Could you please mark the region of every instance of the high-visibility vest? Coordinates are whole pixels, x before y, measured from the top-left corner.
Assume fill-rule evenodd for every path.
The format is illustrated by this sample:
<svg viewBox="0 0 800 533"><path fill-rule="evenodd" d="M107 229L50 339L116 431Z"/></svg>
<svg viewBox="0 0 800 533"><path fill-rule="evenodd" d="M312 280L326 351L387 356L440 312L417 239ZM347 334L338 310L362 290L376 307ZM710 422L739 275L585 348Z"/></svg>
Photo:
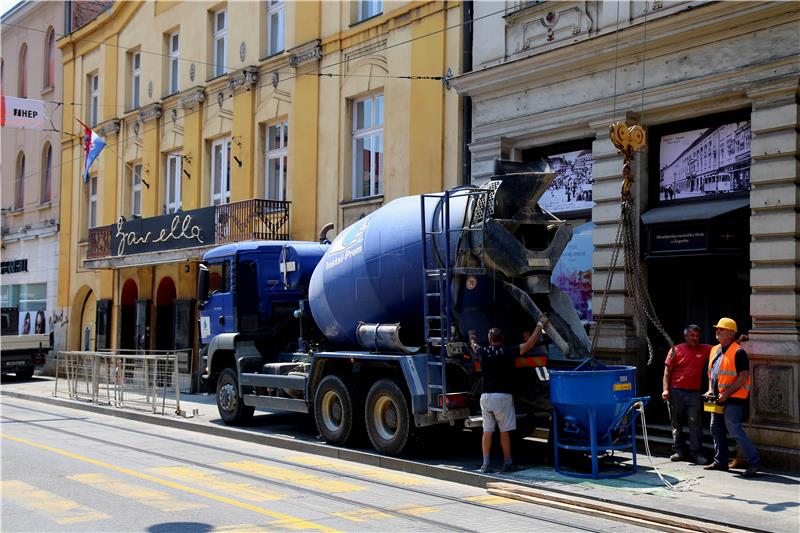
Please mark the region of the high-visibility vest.
<svg viewBox="0 0 800 533"><path fill-rule="evenodd" d="M715 361L718 357L723 357L720 364L717 384L720 395L733 384L737 378L735 362L735 355L740 346L737 342L732 342L726 351L722 354L722 346L719 344L713 347L709 358L708 367L708 376L710 381L713 366ZM748 377L747 381L738 389L728 397L745 399L749 397L751 379Z"/></svg>

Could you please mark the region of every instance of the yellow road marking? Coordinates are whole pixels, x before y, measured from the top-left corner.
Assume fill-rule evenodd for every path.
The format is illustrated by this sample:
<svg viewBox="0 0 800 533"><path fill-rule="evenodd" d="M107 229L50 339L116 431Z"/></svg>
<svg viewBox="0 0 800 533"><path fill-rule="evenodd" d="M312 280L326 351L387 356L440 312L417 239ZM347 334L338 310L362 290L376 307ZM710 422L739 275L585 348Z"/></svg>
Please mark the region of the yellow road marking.
<svg viewBox="0 0 800 533"><path fill-rule="evenodd" d="M0 438L4 438L9 440L45 450L67 457L155 483L164 486L199 496L271 517L278 520L283 524L289 527L305 529L311 529L329 532L338 531L321 524L266 509L261 507L222 496L206 491L159 478L154 476L87 457L26 439L5 434L0 434Z"/></svg>
<svg viewBox="0 0 800 533"><path fill-rule="evenodd" d="M431 513L440 511L438 509L433 507L425 506L407 506L403 507L394 508L393 510L400 513L415 516Z"/></svg>
<svg viewBox="0 0 800 533"><path fill-rule="evenodd" d="M216 532L233 533L265 533L269 531L266 527L254 524L238 524L236 525L215 527L212 531Z"/></svg>
<svg viewBox="0 0 800 533"><path fill-rule="evenodd" d="M17 480L0 481L3 500L7 500L31 511L40 512L58 524L62 525L109 519L111 516L50 492Z"/></svg>
<svg viewBox="0 0 800 533"><path fill-rule="evenodd" d="M220 463L220 466L246 473L254 474L273 479L286 482L320 491L331 493L352 492L365 490L365 487L342 481L328 479L317 476L288 469L280 468L263 464L256 461L238 461Z"/></svg>
<svg viewBox="0 0 800 533"><path fill-rule="evenodd" d="M221 476L188 467L173 466L148 469L153 473L175 479L179 481L212 486L219 491L248 501L261 502L278 500L286 497L284 493L263 489L254 485L236 483L223 480Z"/></svg>
<svg viewBox="0 0 800 533"><path fill-rule="evenodd" d="M427 484L429 481L423 478L380 468L333 461L321 457L303 456L289 456L287 460L308 466L321 467L328 468L342 472L356 474L366 476L377 480L400 485L410 486Z"/></svg>
<svg viewBox="0 0 800 533"><path fill-rule="evenodd" d="M490 505L518 504L523 502L514 499L488 494L480 495L468 497L464 498L464 500L472 502Z"/></svg>
<svg viewBox="0 0 800 533"><path fill-rule="evenodd" d="M181 501L170 494L162 491L120 481L101 473L90 473L67 476L72 480L121 497L138 501L140 504L152 507L164 512L170 512L204 508L208 506L200 503Z"/></svg>
<svg viewBox="0 0 800 533"><path fill-rule="evenodd" d="M355 522L365 522L380 519L391 518L391 515L374 509L361 509L359 510L332 513L334 516Z"/></svg>

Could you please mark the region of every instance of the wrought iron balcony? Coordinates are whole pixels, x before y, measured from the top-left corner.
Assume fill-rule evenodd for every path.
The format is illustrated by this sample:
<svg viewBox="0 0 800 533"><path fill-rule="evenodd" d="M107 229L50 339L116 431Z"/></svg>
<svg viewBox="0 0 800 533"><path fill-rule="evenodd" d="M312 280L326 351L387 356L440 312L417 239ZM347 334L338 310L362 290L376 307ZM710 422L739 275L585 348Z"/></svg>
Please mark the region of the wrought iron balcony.
<svg viewBox="0 0 800 533"><path fill-rule="evenodd" d="M288 240L290 236L289 214L290 202L260 199L253 199L244 201L185 211L173 214L134 220L89 229L86 259L90 260L157 251L200 246L210 246L250 240Z"/></svg>

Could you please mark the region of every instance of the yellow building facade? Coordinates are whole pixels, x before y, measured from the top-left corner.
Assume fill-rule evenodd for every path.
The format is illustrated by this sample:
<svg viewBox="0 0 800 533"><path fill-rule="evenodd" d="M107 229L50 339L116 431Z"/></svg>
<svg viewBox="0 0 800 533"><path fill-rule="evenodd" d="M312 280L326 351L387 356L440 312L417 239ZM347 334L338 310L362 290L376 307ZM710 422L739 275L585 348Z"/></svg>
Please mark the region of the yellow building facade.
<svg viewBox="0 0 800 533"><path fill-rule="evenodd" d="M118 2L92 22L60 40L64 71L64 134L62 138L62 197L58 305L69 317L67 348L171 349L196 347L194 303L196 274L201 254L215 245L258 238L317 240L321 226L333 223L331 238L348 224L396 197L441 190L461 183L460 97L441 82L447 71L459 73L462 60L462 5L452 2L279 2L269 0L261 2ZM83 129L76 118L91 126L108 144L84 179Z"/></svg>

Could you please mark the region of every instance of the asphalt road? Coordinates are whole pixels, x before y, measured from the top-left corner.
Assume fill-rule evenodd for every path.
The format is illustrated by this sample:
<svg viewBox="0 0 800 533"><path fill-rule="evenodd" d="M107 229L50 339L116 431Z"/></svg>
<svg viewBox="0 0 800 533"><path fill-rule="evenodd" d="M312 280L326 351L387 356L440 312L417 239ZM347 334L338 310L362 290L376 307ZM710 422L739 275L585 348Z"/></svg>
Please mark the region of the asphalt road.
<svg viewBox="0 0 800 533"><path fill-rule="evenodd" d="M317 530L322 531L638 531L634 526L489 495L482 489L324 457L103 416L81 411L2 397L2 528L3 532L98 531L137 531L168 532Z"/></svg>

